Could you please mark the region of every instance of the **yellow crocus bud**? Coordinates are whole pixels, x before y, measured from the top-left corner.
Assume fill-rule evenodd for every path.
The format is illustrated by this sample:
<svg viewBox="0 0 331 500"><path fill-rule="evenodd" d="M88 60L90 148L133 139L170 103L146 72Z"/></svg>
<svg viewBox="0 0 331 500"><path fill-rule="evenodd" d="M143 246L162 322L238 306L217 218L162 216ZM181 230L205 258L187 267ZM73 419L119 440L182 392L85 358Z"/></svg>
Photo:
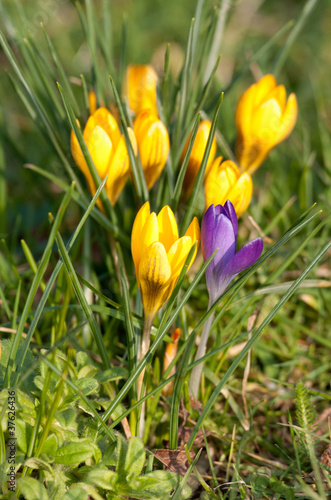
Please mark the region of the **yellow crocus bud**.
<svg viewBox="0 0 331 500"><path fill-rule="evenodd" d="M167 344L164 357L163 366L163 372L164 374L175 357L177 353L178 344L181 333L181 328L176 328L172 334L171 338L173 342ZM162 392L166 397L171 395L173 392L174 382L172 381L167 385L163 388ZM176 370L175 364L169 372L168 377L172 376Z"/></svg>
<svg viewBox="0 0 331 500"><path fill-rule="evenodd" d="M148 190L152 188L154 184L159 177L166 163L169 152L169 138L167 130L164 125L150 109L146 109L141 112L134 122L133 128L137 142L142 165Z"/></svg>
<svg viewBox="0 0 331 500"><path fill-rule="evenodd" d="M245 212L249 205L252 196L253 186L252 179L249 173L245 172L242 175L235 163L229 160L222 162L222 156L215 159L212 165L205 181L205 190L206 208L213 204L216 206L225 204L226 200L230 200L234 207L238 218Z"/></svg>
<svg viewBox="0 0 331 500"><path fill-rule="evenodd" d="M93 115L95 112L97 108L97 100L95 91L92 88L89 92L88 97L89 107L90 115Z"/></svg>
<svg viewBox="0 0 331 500"><path fill-rule="evenodd" d="M205 151L211 126L211 122L204 120L199 125L197 133L190 156L183 184L183 192L186 199L192 192L196 177L202 161ZM205 174L205 179L215 157L217 146L215 138L214 137L208 159ZM190 136L188 138L181 156L181 164L183 161L188 147Z"/></svg>
<svg viewBox="0 0 331 500"><path fill-rule="evenodd" d="M110 112L105 108L101 107L96 110L94 114L90 116L84 129L83 136L95 166L102 181L108 175L105 187L108 197L112 206L114 206L128 178L130 169L130 163L125 141L124 137L120 132L117 122ZM92 177L73 130L71 133L71 150L75 162L84 174L92 194L94 194L96 190ZM133 130L128 128L129 135L135 154L137 154L137 145Z"/></svg>
<svg viewBox="0 0 331 500"><path fill-rule="evenodd" d="M295 94L291 93L286 102L286 91L283 85L278 86L274 76L271 74L267 74L256 83L247 89L241 97L238 103L236 111L236 125L238 133L236 145L236 153L241 169L251 174L258 168L268 155L271 149L290 135L296 123L298 110L297 101Z"/></svg>
<svg viewBox="0 0 331 500"><path fill-rule="evenodd" d="M123 94L128 100L130 109L137 115L144 109L151 109L157 117L158 116L157 107L156 86L157 88L157 75L154 69L151 65L129 65L126 71L126 75L123 84Z"/></svg>
<svg viewBox="0 0 331 500"><path fill-rule="evenodd" d="M197 218L193 219L184 236L179 239L177 224L173 213L169 206L165 206L157 216L154 212L150 213L150 205L147 201L140 209L134 221L131 238L131 248L136 274L137 282L141 292L146 321L151 324L157 312L170 296L187 257L194 243L200 241L200 230ZM197 248L190 263L192 264L196 254Z"/></svg>

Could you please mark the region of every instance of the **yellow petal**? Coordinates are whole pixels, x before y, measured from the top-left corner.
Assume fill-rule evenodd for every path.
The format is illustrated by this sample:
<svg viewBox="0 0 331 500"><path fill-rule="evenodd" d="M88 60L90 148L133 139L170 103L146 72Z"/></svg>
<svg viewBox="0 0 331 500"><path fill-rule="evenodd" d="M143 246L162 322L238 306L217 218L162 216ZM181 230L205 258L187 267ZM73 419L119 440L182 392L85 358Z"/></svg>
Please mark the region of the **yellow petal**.
<svg viewBox="0 0 331 500"><path fill-rule="evenodd" d="M89 92L88 96L89 106L89 110L91 115L96 111L97 107L97 103L96 94L94 90L92 88Z"/></svg>
<svg viewBox="0 0 331 500"><path fill-rule="evenodd" d="M270 94L277 85L275 77L271 74L268 74L263 77L256 83L253 85L254 89L254 108L259 107L264 102L269 99Z"/></svg>
<svg viewBox="0 0 331 500"><path fill-rule="evenodd" d="M142 142L145 135L152 124L157 120L157 116L155 115L151 109L145 109L140 113L134 121L133 128L137 141L138 145Z"/></svg>
<svg viewBox="0 0 331 500"><path fill-rule="evenodd" d="M174 214L170 207L168 206L163 207L157 217L157 221L159 230L159 240L163 245L167 253L170 248L178 238L178 229Z"/></svg>
<svg viewBox="0 0 331 500"><path fill-rule="evenodd" d="M142 301L146 317L152 320L157 312L169 297L169 289L171 282L171 268L169 264L166 252L162 244L158 242L156 242L147 247L141 259L139 267L139 279Z"/></svg>
<svg viewBox="0 0 331 500"><path fill-rule="evenodd" d="M87 146L95 166L101 179L104 179L108 171L113 151L112 143L106 132L99 126L97 125L89 135L86 141Z"/></svg>
<svg viewBox="0 0 331 500"><path fill-rule="evenodd" d="M173 244L168 252L168 257L169 263L171 267L171 274L172 280L174 285L185 263L185 261L192 246L192 241L191 237L187 236L183 236L183 237L179 239Z"/></svg>
<svg viewBox="0 0 331 500"><path fill-rule="evenodd" d="M272 90L268 96L268 100L272 99L276 100L280 108L282 113L284 112L286 105L286 90L284 86L285 85L279 85Z"/></svg>
<svg viewBox="0 0 331 500"><path fill-rule="evenodd" d="M106 191L112 206L114 206L128 178L130 169L130 163L125 140L124 136L122 136L119 142L110 164L108 172L108 177L106 183ZM128 128L129 135L135 155L137 151L137 146L134 134L132 129Z"/></svg>
<svg viewBox="0 0 331 500"><path fill-rule="evenodd" d="M240 172L238 168L233 162L229 160L222 163L221 161L222 157L215 160L205 181L205 192L206 206L208 207L212 204L217 205L222 204L223 206L228 197L228 194L239 178L240 176Z"/></svg>
<svg viewBox="0 0 331 500"><path fill-rule="evenodd" d="M140 209L137 214L133 225L131 237L131 250L136 272L137 280L138 278L138 269L141 258L140 249L140 241L143 228L150 214L150 205L147 201Z"/></svg>
<svg viewBox="0 0 331 500"><path fill-rule="evenodd" d="M93 116L96 124L103 128L111 140L115 149L120 140L121 134L116 120L109 110L103 107L97 109Z"/></svg>
<svg viewBox="0 0 331 500"><path fill-rule="evenodd" d="M194 217L186 232L184 236L187 236L191 238L192 244L193 245L197 241L197 245L191 261L189 264L189 269L191 266L196 256L199 247L200 239L200 229L198 219Z"/></svg>
<svg viewBox="0 0 331 500"><path fill-rule="evenodd" d="M139 151L142 165L148 190L151 189L163 170L169 153L169 139L167 130L161 121L159 120L150 126L141 142L138 141Z"/></svg>
<svg viewBox="0 0 331 500"><path fill-rule="evenodd" d="M234 186L229 193L227 198L231 201L235 209L238 218L246 211L249 205L252 195L253 189L253 185L251 177L246 171L244 174L242 174Z"/></svg>
<svg viewBox="0 0 331 500"><path fill-rule="evenodd" d="M143 109L152 109L157 116L157 102L156 97L157 75L153 67L149 65L138 65L134 66L132 65L127 67L126 75L123 86L123 94L128 98L129 106L137 116Z"/></svg>
<svg viewBox="0 0 331 500"><path fill-rule="evenodd" d="M82 152L75 134L73 130L71 132L70 138L70 142L71 150L74 160L76 164L85 175L89 175L89 170L86 162ZM78 125L79 125L79 121L77 120Z"/></svg>
<svg viewBox="0 0 331 500"><path fill-rule="evenodd" d="M147 218L144 226L141 233L140 238L140 244L139 251L142 258L148 247L153 243L159 241L159 230L157 218L155 212L152 212Z"/></svg>
<svg viewBox="0 0 331 500"><path fill-rule="evenodd" d="M289 96L288 101L281 120L280 125L278 132L277 143L281 142L289 136L292 132L297 120L298 110L297 100L295 94L291 93Z"/></svg>

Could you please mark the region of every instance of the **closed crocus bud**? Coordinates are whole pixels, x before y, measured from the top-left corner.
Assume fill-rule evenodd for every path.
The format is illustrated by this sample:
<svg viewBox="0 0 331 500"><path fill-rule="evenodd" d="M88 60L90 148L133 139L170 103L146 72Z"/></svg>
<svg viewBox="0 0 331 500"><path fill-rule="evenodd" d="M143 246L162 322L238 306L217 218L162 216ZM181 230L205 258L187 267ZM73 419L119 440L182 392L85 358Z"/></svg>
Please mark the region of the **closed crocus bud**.
<svg viewBox="0 0 331 500"><path fill-rule="evenodd" d="M157 75L154 69L151 65L130 65L127 67L125 79L123 85L123 94L128 100L130 109L137 115L144 109L150 109L158 116L157 107L156 89L157 83Z"/></svg>
<svg viewBox="0 0 331 500"><path fill-rule="evenodd" d="M139 114L134 123L134 131L137 141L140 156L143 169L148 190L152 188L154 184L159 177L166 163L169 152L169 138L167 130L163 123L159 120L152 110L146 109Z"/></svg>
<svg viewBox="0 0 331 500"><path fill-rule="evenodd" d="M108 197L112 206L114 206L128 178L130 169L130 163L127 149L124 137L120 132L117 122L109 111L102 107L97 109L95 113L89 117L83 133L83 137L85 141L97 171L102 181L108 175L105 187ZM85 176L92 194L96 191L92 177L73 130L71 133L71 151L76 164L81 169ZM137 145L133 130L128 128L129 135L134 152L137 154Z"/></svg>
<svg viewBox="0 0 331 500"><path fill-rule="evenodd" d="M253 186L252 179L249 173L245 172L242 175L235 163L230 160L222 162L222 157L218 157L213 163L207 176L205 182L205 190L206 208L213 204L215 205L224 205L227 199L230 200L234 207L238 218L245 212L249 205L252 196Z"/></svg>
<svg viewBox="0 0 331 500"><path fill-rule="evenodd" d="M204 156L205 151L211 126L211 122L204 120L199 125L197 133L190 156L183 184L183 192L186 199L192 192L196 177ZM205 174L205 178L208 173L215 156L217 147L216 141L214 138L208 159ZM190 138L190 135L185 145L180 161L183 162L188 146Z"/></svg>
<svg viewBox="0 0 331 500"><path fill-rule="evenodd" d="M138 285L140 289L146 320L152 322L157 312L170 296L189 253L193 245L200 240L200 232L198 220L194 218L184 236L179 239L177 224L173 213L169 206L165 206L157 216L154 212L150 213L150 205L147 201L139 211L134 222L131 239L131 247ZM197 247L190 263L192 264L197 251Z"/></svg>
<svg viewBox="0 0 331 500"><path fill-rule="evenodd" d="M265 159L272 148L289 136L293 129L296 123L298 110L296 97L294 93L290 94L287 101L285 87L282 85L277 86L274 75L268 74L261 79L246 90L239 100L236 111L236 125L238 133L236 145L236 153L241 170L247 171L251 174L258 168Z"/></svg>

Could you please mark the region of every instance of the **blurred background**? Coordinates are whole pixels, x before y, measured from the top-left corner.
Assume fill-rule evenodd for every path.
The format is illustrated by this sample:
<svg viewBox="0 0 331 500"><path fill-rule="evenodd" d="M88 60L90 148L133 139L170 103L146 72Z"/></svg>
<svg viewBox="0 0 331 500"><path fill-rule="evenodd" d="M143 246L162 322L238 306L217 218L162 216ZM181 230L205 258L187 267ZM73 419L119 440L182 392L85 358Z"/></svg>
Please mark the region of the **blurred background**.
<svg viewBox="0 0 331 500"><path fill-rule="evenodd" d="M254 177L255 183L254 200L251 205L252 214L260 221L262 213L272 216L270 206L279 211L285 201L293 199L292 215L296 216L322 196L322 203L329 207L331 160L329 81L331 76L331 52L330 48L331 16L331 2L315 1L308 20L293 44L278 76L279 83L284 83L288 93L295 91L299 104L299 120L291 138L277 147ZM13 248L18 236L28 239L37 252L44 229L48 227L47 214L59 205L59 191L53 184L24 168L24 164L31 163L58 173L62 173L61 161L25 109L14 88L10 77L12 69L4 53L0 51L1 141L0 158L1 168L0 215L1 221L0 234L10 236ZM212 116L216 96L225 89L225 96L219 128L233 148L235 139L234 115L236 103L241 93L261 75L273 70L290 32L290 24L271 49L255 63L237 80L233 79L246 62L283 27L300 16L304 3L300 0L264 1L260 0L209 1L212 15L218 16L219 10L224 9L225 28L220 42L222 58L218 68L210 99L204 108ZM166 44L171 43L171 71L175 83L183 62L189 27L197 5L191 0L120 0L111 2L111 16L108 32L115 64L114 72L118 71L124 42L126 63L152 63L162 77ZM88 85L93 83L91 73L92 60L81 23L79 10L72 0L0 0L0 27L11 42L18 60L26 37L50 59L46 41L40 25L42 23L52 41L66 73L70 78L74 92L81 104L80 74L84 75ZM95 0L94 4L100 23L108 22L104 17L104 1ZM68 159L74 167L70 152L68 128L64 129L62 139L67 146ZM202 35L208 36L209 25L207 21L201 28ZM266 183L269 190L259 191ZM74 223L76 216L73 208L72 214ZM103 76L106 82L108 70ZM54 93L58 92L54 83Z"/></svg>

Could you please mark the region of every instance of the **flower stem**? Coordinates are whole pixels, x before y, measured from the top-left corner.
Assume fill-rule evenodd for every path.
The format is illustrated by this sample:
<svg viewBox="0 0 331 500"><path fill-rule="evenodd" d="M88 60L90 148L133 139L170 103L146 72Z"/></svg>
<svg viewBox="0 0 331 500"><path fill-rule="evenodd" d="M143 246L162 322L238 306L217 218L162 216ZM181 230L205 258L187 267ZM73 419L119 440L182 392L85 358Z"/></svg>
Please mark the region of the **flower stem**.
<svg viewBox="0 0 331 500"><path fill-rule="evenodd" d="M151 329L153 321L153 318L145 318L145 320L142 338L140 351L139 362L142 360L148 351L150 346L150 337ZM142 439L144 432L145 408L145 401L141 406L141 410L139 422L138 436ZM142 392L142 388L145 372L145 367L140 374L138 378L138 390L137 394L138 400L145 395L140 392Z"/></svg>
<svg viewBox="0 0 331 500"><path fill-rule="evenodd" d="M200 341L195 358L195 361L199 359L204 356L206 352L206 348L211 326L214 318L214 311L209 317L204 324L201 336ZM203 368L203 361L193 368L190 378L189 385L189 390L191 395L196 399L198 398L199 387ZM209 309L211 304L209 304Z"/></svg>

